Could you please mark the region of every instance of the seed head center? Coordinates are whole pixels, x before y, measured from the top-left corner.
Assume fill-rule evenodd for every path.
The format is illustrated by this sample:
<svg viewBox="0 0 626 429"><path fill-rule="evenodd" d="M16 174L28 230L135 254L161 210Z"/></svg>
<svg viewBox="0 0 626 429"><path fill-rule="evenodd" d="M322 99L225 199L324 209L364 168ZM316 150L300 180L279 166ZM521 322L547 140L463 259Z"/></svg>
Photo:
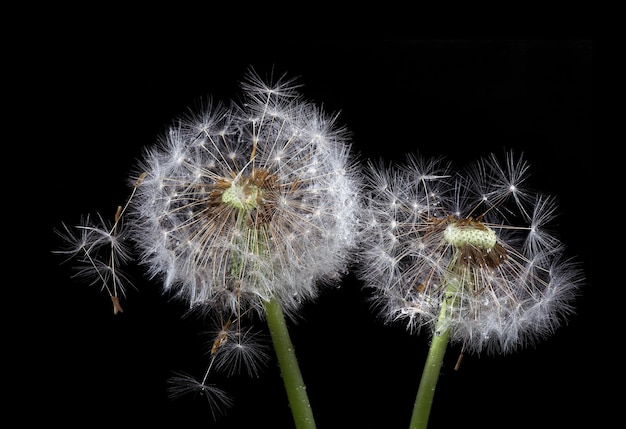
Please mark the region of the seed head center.
<svg viewBox="0 0 626 429"><path fill-rule="evenodd" d="M245 183L242 185L232 183L230 187L224 190L222 194L222 202L230 205L240 210L250 211L256 208L259 203L261 191L259 187L249 183Z"/></svg>
<svg viewBox="0 0 626 429"><path fill-rule="evenodd" d="M496 244L497 237L494 231L483 224L474 220L465 220L452 223L447 226L444 231L444 239L452 246L459 249L469 246L486 251L492 250Z"/></svg>

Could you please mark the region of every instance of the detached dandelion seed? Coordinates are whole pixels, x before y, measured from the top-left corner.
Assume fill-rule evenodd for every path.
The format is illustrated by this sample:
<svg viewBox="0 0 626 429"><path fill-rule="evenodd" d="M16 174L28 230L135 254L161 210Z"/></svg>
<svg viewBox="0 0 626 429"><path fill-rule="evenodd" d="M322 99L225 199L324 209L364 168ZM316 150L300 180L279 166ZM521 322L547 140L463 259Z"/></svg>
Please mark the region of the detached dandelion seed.
<svg viewBox="0 0 626 429"><path fill-rule="evenodd" d="M182 372L177 372L169 380L170 385L168 389L171 398L176 399L190 395L203 395L207 400L213 419L216 420L233 406L233 400L223 390L212 384L208 384L204 382L198 382L194 377Z"/></svg>
<svg viewBox="0 0 626 429"><path fill-rule="evenodd" d="M72 227L62 223L62 229L55 229L65 247L52 252L66 256L66 262L72 260L75 264L75 277L84 279L90 284L100 284L102 289L107 291L113 306L113 314L124 312L120 302L120 297L125 295L126 287L132 284L122 267L132 260L132 251L130 241L130 232L124 221L126 210L144 176L140 175L135 183L131 194L124 207L119 206L113 215L113 223L98 214L95 222L90 215L83 216L78 224Z"/></svg>
<svg viewBox="0 0 626 429"><path fill-rule="evenodd" d="M260 332L254 330L250 327L243 329L230 329L218 337L218 344L214 340L211 354L215 356L215 366L217 370L225 371L228 376L232 376L244 372L250 377L258 377L262 368L264 368L269 358L269 353L266 340Z"/></svg>

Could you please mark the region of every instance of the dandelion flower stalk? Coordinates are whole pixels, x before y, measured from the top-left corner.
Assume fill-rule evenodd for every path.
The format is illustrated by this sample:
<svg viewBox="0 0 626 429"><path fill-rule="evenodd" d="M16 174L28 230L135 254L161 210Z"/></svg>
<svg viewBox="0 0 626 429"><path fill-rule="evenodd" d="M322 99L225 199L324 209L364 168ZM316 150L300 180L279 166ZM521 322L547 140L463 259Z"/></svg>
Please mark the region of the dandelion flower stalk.
<svg viewBox="0 0 626 429"><path fill-rule="evenodd" d="M448 344L449 340L449 329L442 328L442 323L435 328L443 330L436 331L432 338L429 350L420 381L410 424L410 429L423 429L427 427L428 422L436 388L438 382L440 371ZM446 306L442 305L440 317L441 319L445 318L445 312Z"/></svg>
<svg viewBox="0 0 626 429"><path fill-rule="evenodd" d="M291 339L283 312L279 303L275 300L271 300L265 304L267 323L269 327L282 376L295 424L297 428L312 429L316 427L312 410L305 385Z"/></svg>

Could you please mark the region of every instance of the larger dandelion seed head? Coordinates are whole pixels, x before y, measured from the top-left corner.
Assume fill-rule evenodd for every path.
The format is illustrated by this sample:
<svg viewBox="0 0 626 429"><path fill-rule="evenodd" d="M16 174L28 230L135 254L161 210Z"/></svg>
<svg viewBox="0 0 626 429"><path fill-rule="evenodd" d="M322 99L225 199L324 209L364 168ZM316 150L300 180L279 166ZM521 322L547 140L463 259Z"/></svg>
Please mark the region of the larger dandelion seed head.
<svg viewBox="0 0 626 429"><path fill-rule="evenodd" d="M411 331L426 329L432 334L449 329L451 341L461 343L467 351L509 352L551 334L573 309L572 304L583 278L577 263L564 257L564 244L547 229L556 214L555 199L525 189L529 165L509 151L503 163L494 155L477 161L462 173L453 175L450 164L440 159L426 160L411 154L406 165L393 167L370 163L366 199L358 274L374 292L374 300L387 323L402 319Z"/></svg>
<svg viewBox="0 0 626 429"><path fill-rule="evenodd" d="M293 81L282 79L267 84L251 71L242 85L244 95L242 103L228 105L209 103L183 117L162 137L157 146L148 150L140 167L146 175L133 201L136 218L134 236L142 252L142 260L148 267L150 274L162 278L165 288L194 307L215 308L236 314L250 310L260 310L264 301L279 299L286 311L293 311L303 302L317 296L319 284L336 280L346 269L355 241L358 199L358 188L345 129L336 126L335 119L301 98Z"/></svg>

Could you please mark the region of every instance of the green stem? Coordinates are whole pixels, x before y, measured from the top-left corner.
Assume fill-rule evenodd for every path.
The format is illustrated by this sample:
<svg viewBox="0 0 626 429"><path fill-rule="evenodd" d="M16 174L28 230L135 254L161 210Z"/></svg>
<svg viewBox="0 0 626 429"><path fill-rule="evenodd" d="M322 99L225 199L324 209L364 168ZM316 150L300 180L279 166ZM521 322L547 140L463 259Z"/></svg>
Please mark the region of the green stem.
<svg viewBox="0 0 626 429"><path fill-rule="evenodd" d="M433 401L433 399L443 360L449 339L449 329L441 330L442 321L444 321L447 305L444 300L439 316L438 322L431 342L429 351L422 375L417 394L410 424L410 429L426 429Z"/></svg>
<svg viewBox="0 0 626 429"><path fill-rule="evenodd" d="M316 428L315 422L303 379L289 334L285 318L280 303L274 299L265 303L265 307L266 317L285 387L295 424L297 429L312 429Z"/></svg>

